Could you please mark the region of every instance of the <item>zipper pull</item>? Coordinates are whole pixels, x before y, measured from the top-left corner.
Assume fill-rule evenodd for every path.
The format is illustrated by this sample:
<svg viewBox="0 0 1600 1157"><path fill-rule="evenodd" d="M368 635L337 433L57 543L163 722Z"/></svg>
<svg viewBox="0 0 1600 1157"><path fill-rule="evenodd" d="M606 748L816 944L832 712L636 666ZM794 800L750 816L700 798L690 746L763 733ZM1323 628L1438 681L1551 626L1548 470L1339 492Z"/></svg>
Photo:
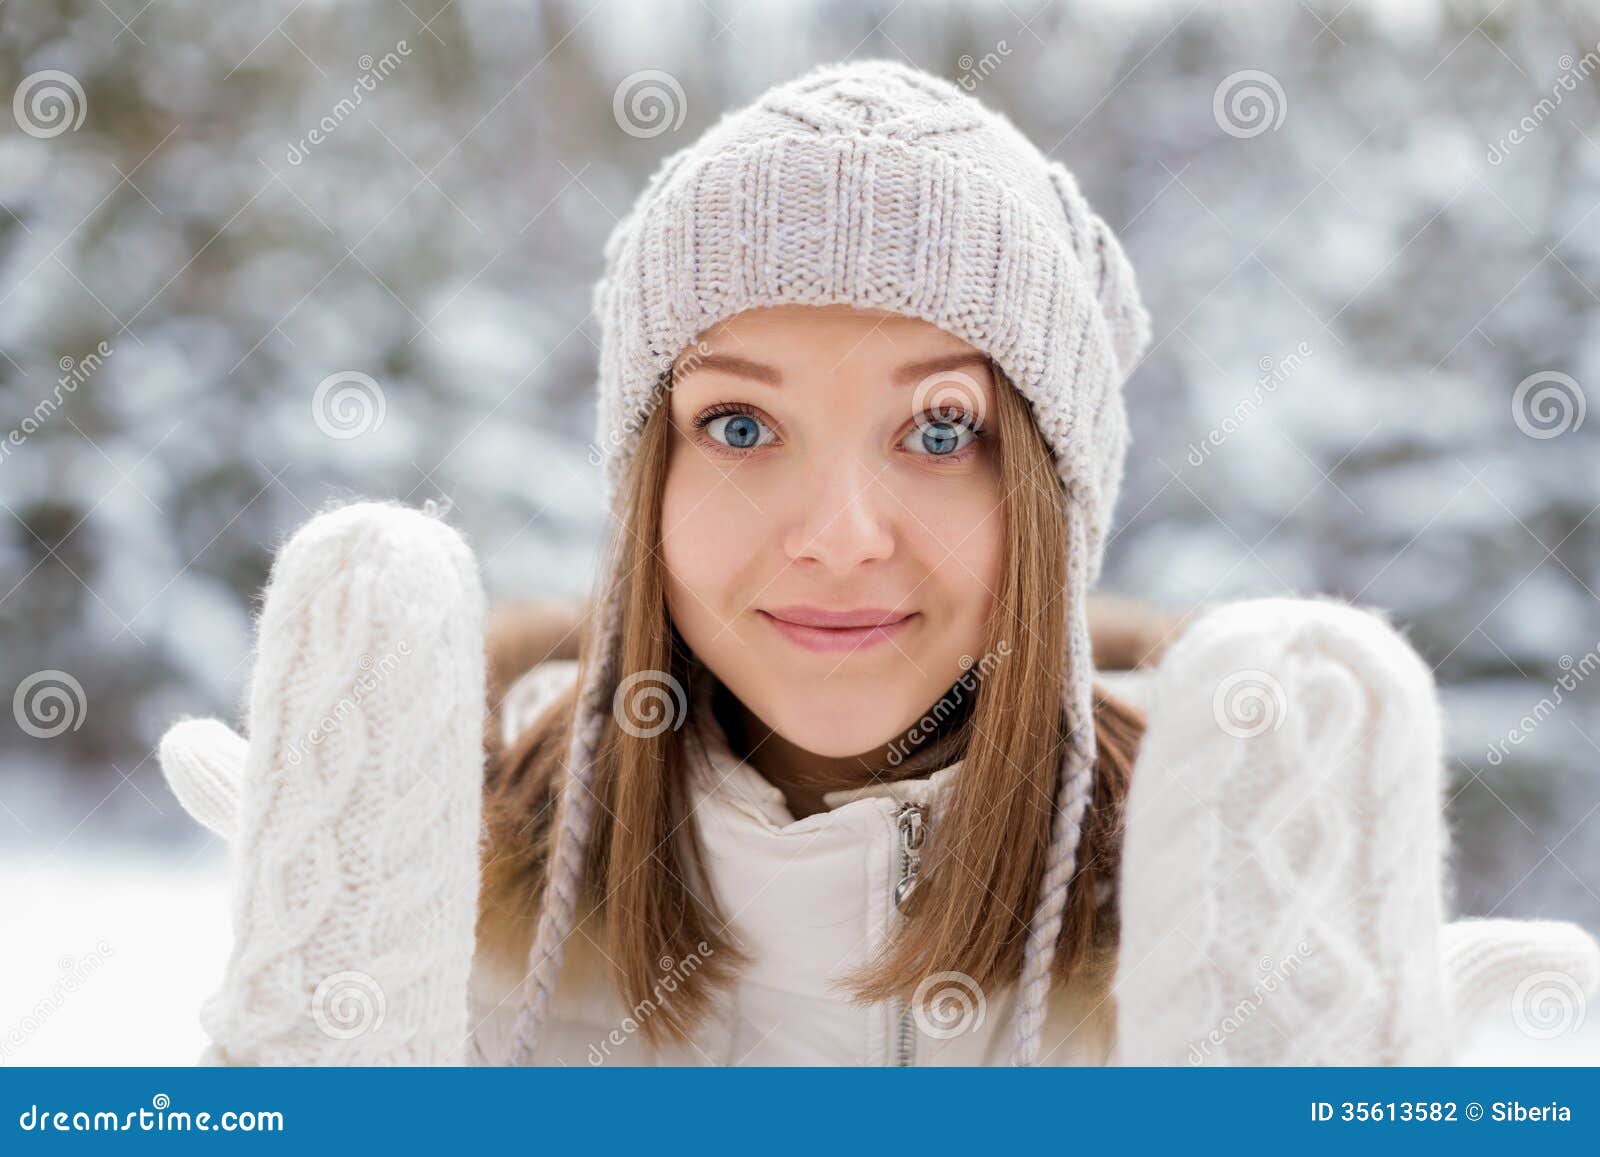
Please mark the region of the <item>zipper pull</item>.
<svg viewBox="0 0 1600 1157"><path fill-rule="evenodd" d="M893 893L893 901L897 910L912 892L917 882L922 847L925 835L924 807L904 800L896 813L898 876ZM914 1064L917 1035L914 1014L909 1002L898 997L894 1003L898 1013L893 1041L892 1065L904 1067Z"/></svg>
<svg viewBox="0 0 1600 1157"><path fill-rule="evenodd" d="M893 896L895 907L899 908L915 887L920 866L920 856L925 834L924 817L924 808L920 805L907 801L902 803L896 817L900 856L900 875Z"/></svg>

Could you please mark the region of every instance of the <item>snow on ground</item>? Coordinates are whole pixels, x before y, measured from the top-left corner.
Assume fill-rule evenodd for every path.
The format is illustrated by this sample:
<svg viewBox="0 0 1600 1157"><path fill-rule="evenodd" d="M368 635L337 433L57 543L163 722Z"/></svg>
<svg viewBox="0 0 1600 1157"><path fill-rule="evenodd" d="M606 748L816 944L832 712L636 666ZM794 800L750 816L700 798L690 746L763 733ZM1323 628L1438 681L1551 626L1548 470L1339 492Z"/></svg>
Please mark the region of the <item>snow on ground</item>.
<svg viewBox="0 0 1600 1157"><path fill-rule="evenodd" d="M91 857L0 857L0 921L7 930L8 950L0 955L0 1065L191 1065L206 1043L198 1021L198 1007L222 977L231 939L225 849L216 840L181 856L102 850ZM1491 1065L1600 1065L1600 1009L1588 1009L1576 1031L1550 1040L1533 1039L1514 1029L1509 1016L1479 1038L1463 1063Z"/></svg>
<svg viewBox="0 0 1600 1157"><path fill-rule="evenodd" d="M192 1065L206 1042L198 1021L198 1007L222 976L230 944L226 850L216 841L194 854L179 858L134 851L55 859L0 857L0 921L6 929L7 950L0 956L0 1065Z"/></svg>

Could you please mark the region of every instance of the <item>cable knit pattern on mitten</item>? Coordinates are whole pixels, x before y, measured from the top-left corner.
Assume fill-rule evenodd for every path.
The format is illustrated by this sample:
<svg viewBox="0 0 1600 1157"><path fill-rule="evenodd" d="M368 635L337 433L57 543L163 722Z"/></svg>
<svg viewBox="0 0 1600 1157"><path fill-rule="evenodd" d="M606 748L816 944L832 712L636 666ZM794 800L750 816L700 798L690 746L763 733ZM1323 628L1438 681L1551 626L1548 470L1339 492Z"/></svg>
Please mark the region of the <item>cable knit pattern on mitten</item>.
<svg viewBox="0 0 1600 1157"><path fill-rule="evenodd" d="M436 517L390 504L359 503L321 514L292 536L275 561L258 626L258 648L249 704L249 749L240 796L234 883L234 945L221 989L205 1002L200 1019L214 1043L203 1060L227 1064L461 1064L468 1036L467 983L473 949L480 834L485 687L483 595L473 555L458 535Z"/></svg>
<svg viewBox="0 0 1600 1157"><path fill-rule="evenodd" d="M1135 765L1127 803L1117 981L1119 1064L1422 1064L1443 1062L1450 1037L1439 947L1445 848L1440 710L1430 670L1407 641L1377 614L1330 598L1257 598L1221 606L1201 616L1164 657L1153 685L1149 727Z"/></svg>

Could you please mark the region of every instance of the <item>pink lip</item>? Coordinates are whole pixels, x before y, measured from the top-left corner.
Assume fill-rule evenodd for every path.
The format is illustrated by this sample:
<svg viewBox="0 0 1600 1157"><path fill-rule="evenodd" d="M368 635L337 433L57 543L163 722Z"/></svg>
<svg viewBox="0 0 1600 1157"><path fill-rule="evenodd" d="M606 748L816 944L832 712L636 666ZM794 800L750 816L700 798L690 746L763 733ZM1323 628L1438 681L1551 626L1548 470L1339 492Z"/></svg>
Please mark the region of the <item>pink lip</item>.
<svg viewBox="0 0 1600 1157"><path fill-rule="evenodd" d="M843 612L833 612L799 606L778 608L773 611L758 610L758 614L782 635L800 647L819 653L853 652L882 644L909 625L916 613L903 614L874 608Z"/></svg>

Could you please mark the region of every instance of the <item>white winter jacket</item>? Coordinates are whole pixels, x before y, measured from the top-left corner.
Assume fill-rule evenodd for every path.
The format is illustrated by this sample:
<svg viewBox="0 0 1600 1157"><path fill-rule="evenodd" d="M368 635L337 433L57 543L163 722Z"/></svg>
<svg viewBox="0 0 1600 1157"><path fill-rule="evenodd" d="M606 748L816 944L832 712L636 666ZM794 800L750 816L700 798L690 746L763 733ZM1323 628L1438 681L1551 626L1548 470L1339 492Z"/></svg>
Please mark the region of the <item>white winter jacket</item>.
<svg viewBox="0 0 1600 1157"><path fill-rule="evenodd" d="M925 818L960 768L959 762L920 777L825 794L827 810L796 821L779 789L733 755L708 701L710 680L695 680L699 692L688 722L701 730L708 761L689 743L692 814L721 911L729 918L731 937L751 958L690 1046L655 1049L638 1031L638 1022L611 985L600 932L582 926L569 940L555 999L534 1063L557 1065L1004 1065L1009 1057L1015 986L983 994L958 976L927 996L952 1014L948 1020L915 1015L899 1001L859 1006L829 983L865 963L881 949L893 926L893 893L906 868L901 850L902 811L909 803ZM1042 1065L1109 1065L1115 1036L1110 952L1102 952L1071 983L1054 989L1044 1031ZM510 1064L526 959L510 959L481 946L473 966L469 1003L476 1064ZM502 711L507 742L577 677L577 660L554 660L535 667L510 691ZM1135 702L1146 673L1104 674L1101 680ZM693 968L693 961L663 967L663 979Z"/></svg>

